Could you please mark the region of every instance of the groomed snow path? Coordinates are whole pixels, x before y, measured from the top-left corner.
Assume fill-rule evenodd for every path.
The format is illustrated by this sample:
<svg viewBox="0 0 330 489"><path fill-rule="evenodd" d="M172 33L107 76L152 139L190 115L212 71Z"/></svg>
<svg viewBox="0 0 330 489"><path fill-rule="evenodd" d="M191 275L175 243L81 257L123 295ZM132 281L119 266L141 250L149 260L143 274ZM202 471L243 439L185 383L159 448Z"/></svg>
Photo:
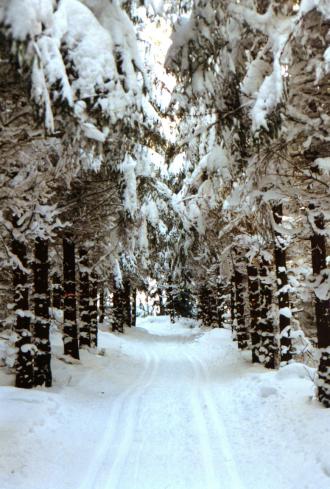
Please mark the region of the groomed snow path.
<svg viewBox="0 0 330 489"><path fill-rule="evenodd" d="M167 317L141 319L137 327L120 336L104 332L100 334L100 342L105 351L82 353L81 364L69 365L59 359L54 362L55 387L50 390L42 389L28 392L8 387L1 388L0 489L308 489L330 489L330 464L328 460L330 445L330 410L325 410L313 400L312 371L299 364L290 365L279 372L268 372L259 366L251 366L248 354L239 354L227 330L203 331L187 320L171 325Z"/></svg>

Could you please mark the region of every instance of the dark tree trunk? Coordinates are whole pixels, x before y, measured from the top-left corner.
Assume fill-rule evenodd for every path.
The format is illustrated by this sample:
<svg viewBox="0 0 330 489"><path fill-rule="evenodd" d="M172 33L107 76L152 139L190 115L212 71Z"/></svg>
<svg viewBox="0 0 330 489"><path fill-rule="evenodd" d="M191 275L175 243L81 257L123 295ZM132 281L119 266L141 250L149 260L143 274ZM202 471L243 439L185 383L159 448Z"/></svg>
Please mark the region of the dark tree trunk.
<svg viewBox="0 0 330 489"><path fill-rule="evenodd" d="M130 282L127 278L123 283L123 299L124 315L123 313L124 319L124 327L131 327L132 320L131 301L131 287Z"/></svg>
<svg viewBox="0 0 330 489"><path fill-rule="evenodd" d="M90 329L91 347L96 347L98 343L98 308L97 303L98 281L96 274L92 274L90 282Z"/></svg>
<svg viewBox="0 0 330 489"><path fill-rule="evenodd" d="M89 266L89 262L87 254L87 250L83 247L80 247L79 252L80 261L79 272L80 289L79 302L80 323L79 334L79 347L81 348L85 346L91 347L91 327L90 304L90 287L89 272L88 270Z"/></svg>
<svg viewBox="0 0 330 489"><path fill-rule="evenodd" d="M237 339L236 334L237 321L236 312L236 293L235 280L235 276L234 274L231 278L230 285L231 285L230 290L230 301L231 321L231 327L233 334L233 338L236 342Z"/></svg>
<svg viewBox="0 0 330 489"><path fill-rule="evenodd" d="M280 312L279 319L279 323L281 338L281 361L286 362L290 361L292 358L292 344L290 336L290 318L285 313L284 309L290 307L289 298L289 294L287 289L288 283L288 278L286 264L286 246L282 234L275 229L275 247L274 252L276 271L278 290L278 300ZM282 225L283 209L282 203L273 207L273 214L276 225Z"/></svg>
<svg viewBox="0 0 330 489"><path fill-rule="evenodd" d="M22 267L17 264L14 264L13 277L14 300L16 315L16 320L15 331L18 337L15 345L17 349L17 354L15 366L16 375L15 386L22 388L32 388L34 384L33 351L30 325L28 293L28 276L25 270L27 267L27 252L26 245L14 237L12 241L12 251L22 265Z"/></svg>
<svg viewBox="0 0 330 489"><path fill-rule="evenodd" d="M170 281L167 290L167 313L170 317L170 319L171 323L175 323L175 317L174 298L174 293L173 288L171 284L171 282Z"/></svg>
<svg viewBox="0 0 330 489"><path fill-rule="evenodd" d="M217 324L219 328L224 328L225 313L226 299L225 301L226 293L225 288L223 283L222 281L218 281L217 288Z"/></svg>
<svg viewBox="0 0 330 489"><path fill-rule="evenodd" d="M270 263L263 258L260 268L260 316L257 329L260 342L255 348L259 361L267 368L276 369L280 362L280 348L272 315L272 283L269 270L270 270Z"/></svg>
<svg viewBox="0 0 330 489"><path fill-rule="evenodd" d="M26 199L24 187L17 182L19 187L15 189L14 179L18 174L18 168L29 167L31 136L27 134L31 126L35 127L32 106L29 102L29 91L27 80L20 72L16 63L12 63L12 39L7 38L2 32L0 36L0 69L1 85L0 90L1 132L1 209L4 210L3 203L11 205L15 208L19 203L16 198ZM18 221L20 216L15 215L15 210L12 217L12 236L11 249L14 256L13 265L13 292L14 308L16 316L14 328L16 335L16 343L17 353L15 366L17 387L28 388L33 387L33 346L31 340L28 293L27 252L25 243L21 240L24 230L20 228ZM11 161L10 173L7 173L5 165ZM26 152L26 160L23 164L22 156ZM1 11L5 3L1 2ZM15 160L15 151L17 156L17 164ZM17 192L23 192L19 196ZM5 409L1 406L1 412Z"/></svg>
<svg viewBox="0 0 330 489"><path fill-rule="evenodd" d="M238 348L242 350L248 348L248 340L249 338L247 326L245 320L244 292L244 276L236 267L234 276L236 293L235 299L236 307L235 306L236 312L237 325L236 329Z"/></svg>
<svg viewBox="0 0 330 489"><path fill-rule="evenodd" d="M166 314L166 312L163 297L162 293L162 289L158 288L157 292L159 297L159 315L162 316Z"/></svg>
<svg viewBox="0 0 330 489"><path fill-rule="evenodd" d="M60 275L56 272L55 272L52 277L52 306L53 308L62 309L62 300L63 292Z"/></svg>
<svg viewBox="0 0 330 489"><path fill-rule="evenodd" d="M123 313L123 292L121 288L117 286L116 281L114 281L113 303L112 314L112 332L117 331L124 334L124 330L123 326L124 322Z"/></svg>
<svg viewBox="0 0 330 489"><path fill-rule="evenodd" d="M131 323L134 328L136 325L136 307L137 293L137 289L134 287L132 291L132 321Z"/></svg>
<svg viewBox="0 0 330 489"><path fill-rule="evenodd" d="M200 319L201 320L203 325L207 327L211 326L210 315L209 293L208 288L204 285L200 287L198 297L198 319Z"/></svg>
<svg viewBox="0 0 330 489"><path fill-rule="evenodd" d="M214 328L218 327L218 314L217 295L217 291L215 292L212 285L212 288L209 289L209 307L208 311L209 317L209 323L212 328Z"/></svg>
<svg viewBox="0 0 330 489"><path fill-rule="evenodd" d="M101 285L99 289L99 296L100 312L100 316L99 321L102 325L104 323L105 319L105 290L103 285Z"/></svg>
<svg viewBox="0 0 330 489"><path fill-rule="evenodd" d="M64 353L78 360L79 358L78 333L76 311L76 289L75 266L75 246L74 242L70 236L66 236L63 240L63 278L64 300L64 324L63 331Z"/></svg>
<svg viewBox="0 0 330 489"><path fill-rule="evenodd" d="M35 320L34 331L35 345L37 349L34 364L34 385L44 385L50 388L52 384L51 361L51 348L49 334L50 327L49 306L49 286L48 277L49 273L48 250L48 241L37 238L35 246L34 277L34 300Z"/></svg>
<svg viewBox="0 0 330 489"><path fill-rule="evenodd" d="M261 337L259 336L258 327L260 307L260 295L258 271L257 267L253 265L247 265L248 280L249 294L250 316L250 332L251 336L252 356L252 363L260 363L259 358L258 352L258 348L261 342Z"/></svg>
<svg viewBox="0 0 330 489"><path fill-rule="evenodd" d="M330 343L330 300L327 298L323 299L318 296L316 291L314 296L315 304L315 313L318 341L318 346L321 350L321 354L318 372L318 398L325 407L330 407L330 355L329 351ZM326 261L326 238L324 233L325 227L324 216L318 209L316 210L314 204L309 204L309 220L312 228L311 241L312 264L315 287L316 287L328 280L328 275Z"/></svg>

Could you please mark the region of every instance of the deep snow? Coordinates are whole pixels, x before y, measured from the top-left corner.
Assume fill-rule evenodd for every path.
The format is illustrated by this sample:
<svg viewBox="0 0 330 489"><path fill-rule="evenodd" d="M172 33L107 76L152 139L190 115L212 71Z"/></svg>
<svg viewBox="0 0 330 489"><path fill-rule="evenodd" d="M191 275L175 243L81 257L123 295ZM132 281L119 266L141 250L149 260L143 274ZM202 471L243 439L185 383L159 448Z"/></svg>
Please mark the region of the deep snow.
<svg viewBox="0 0 330 489"><path fill-rule="evenodd" d="M69 365L61 359L61 341L56 333L52 338L57 358L53 361L54 385L53 389L19 390L11 386L14 377L8 374L5 367L1 368L0 410L0 489L260 489L330 489L330 410L323 409L313 398L312 370L301 364L292 364L275 373L252 365L248 353L239 353L227 330L203 330L187 319L171 325L167 317L139 319L138 326L121 335L101 332L99 353L83 351L80 364Z"/></svg>

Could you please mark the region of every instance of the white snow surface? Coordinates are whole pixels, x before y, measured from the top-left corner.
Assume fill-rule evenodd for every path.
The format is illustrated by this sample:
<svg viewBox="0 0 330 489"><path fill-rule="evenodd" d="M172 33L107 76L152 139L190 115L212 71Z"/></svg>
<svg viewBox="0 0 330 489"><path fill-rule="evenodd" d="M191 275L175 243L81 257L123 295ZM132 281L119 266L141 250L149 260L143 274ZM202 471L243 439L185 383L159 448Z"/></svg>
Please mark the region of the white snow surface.
<svg viewBox="0 0 330 489"><path fill-rule="evenodd" d="M32 391L19 390L13 387L13 376L6 373L6 367L0 368L1 387L0 392L0 485L1 489L294 489L328 489L330 485L330 464L328 458L330 446L330 410L321 407L313 397L313 370L297 363L282 368L279 372L266 370L260 366L251 365L249 353L239 353L226 329L203 330L192 320L181 320L172 326L167 317L151 317L138 320L138 328L131 328L124 336L101 331L99 351L82 351L81 362L71 365L63 361L61 341L57 333L52 338L55 355L53 363L54 385L51 389L40 388Z"/></svg>

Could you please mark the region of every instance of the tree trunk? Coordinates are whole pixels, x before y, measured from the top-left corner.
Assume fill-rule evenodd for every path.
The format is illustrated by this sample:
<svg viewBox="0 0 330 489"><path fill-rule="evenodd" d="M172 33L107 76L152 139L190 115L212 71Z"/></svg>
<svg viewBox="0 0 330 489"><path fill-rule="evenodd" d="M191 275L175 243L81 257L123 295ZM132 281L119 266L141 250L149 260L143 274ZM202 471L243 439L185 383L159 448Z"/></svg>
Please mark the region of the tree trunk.
<svg viewBox="0 0 330 489"><path fill-rule="evenodd" d="M252 363L260 363L258 352L258 348L261 342L261 337L259 336L258 329L259 316L260 306L260 295L259 283L258 270L256 266L252 265L247 265L248 280L249 294L250 316L250 332L251 336L252 356Z"/></svg>
<svg viewBox="0 0 330 489"><path fill-rule="evenodd" d="M174 294L173 288L171 284L171 282L170 281L167 290L167 313L170 317L170 319L171 323L175 323L175 312L174 303L173 292Z"/></svg>
<svg viewBox="0 0 330 489"><path fill-rule="evenodd" d="M13 273L13 278L14 300L16 315L16 322L15 331L18 337L15 345L18 351L15 364L16 378L15 383L16 387L25 388L32 388L34 384L33 351L30 324L28 294L28 276L26 271L27 265L27 249L24 243L13 237L12 242L12 252L20 263L21 265L15 262ZM16 221L14 219L14 227Z"/></svg>
<svg viewBox="0 0 330 489"><path fill-rule="evenodd" d="M131 323L134 328L136 325L136 316L137 318L136 309L137 291L137 290L134 286L132 293L132 323Z"/></svg>
<svg viewBox="0 0 330 489"><path fill-rule="evenodd" d="M117 331L124 334L124 330L123 326L124 322L123 313L123 295L122 290L119 286L118 288L116 282L114 281L113 303L112 314L112 332Z"/></svg>
<svg viewBox="0 0 330 489"><path fill-rule="evenodd" d="M230 285L231 285L230 290L230 301L231 321L231 327L233 335L233 340L236 341L237 339L236 330L237 326L236 307L236 293L235 280L235 276L234 274L231 278Z"/></svg>
<svg viewBox="0 0 330 489"><path fill-rule="evenodd" d="M100 316L99 321L102 325L104 323L105 319L105 290L103 285L101 285L99 289L99 296L100 312Z"/></svg>
<svg viewBox="0 0 330 489"><path fill-rule="evenodd" d="M132 320L131 301L131 287L130 282L127 278L123 283L123 297L124 317L124 327L131 327Z"/></svg>
<svg viewBox="0 0 330 489"><path fill-rule="evenodd" d="M318 346L321 351L321 354L318 371L318 398L325 407L330 407L330 354L329 350L330 344L330 300L327 298L319 297L318 291L314 289L315 311L316 323L318 339ZM312 264L315 287L315 289L328 280L328 276L326 262L326 238L324 233L325 227L324 216L318 209L316 210L314 204L309 204L309 220L312 228L311 241Z"/></svg>
<svg viewBox="0 0 330 489"><path fill-rule="evenodd" d="M255 348L259 361L267 368L273 369L278 367L280 362L280 347L276 332L272 314L272 283L269 271L270 267L270 263L262 257L262 262L260 268L260 316L257 329L260 342Z"/></svg>
<svg viewBox="0 0 330 489"><path fill-rule="evenodd" d="M203 325L207 327L211 326L210 315L209 293L208 289L206 285L202 285L199 290L198 299L198 317L202 322Z"/></svg>
<svg viewBox="0 0 330 489"><path fill-rule="evenodd" d="M48 277L49 273L48 250L48 241L37 238L35 246L34 277L34 302L35 318L34 331L35 345L37 350L34 362L34 385L44 385L50 388L52 384L51 361L51 348L49 334L50 327L49 306L49 288Z"/></svg>
<svg viewBox="0 0 330 489"><path fill-rule="evenodd" d="M85 346L91 347L91 327L90 304L90 289L89 270L88 272L89 264L87 250L83 247L79 247L79 255L80 259L79 270L80 292L79 299L80 326L79 329L79 347L81 348Z"/></svg>
<svg viewBox="0 0 330 489"><path fill-rule="evenodd" d="M63 331L64 353L78 360L79 358L78 333L76 311L76 289L75 266L75 246L71 236L65 236L63 239L63 278L64 300L64 324Z"/></svg>
<svg viewBox="0 0 330 489"><path fill-rule="evenodd" d="M286 246L282 234L275 229L275 247L274 252L276 271L278 291L279 317L279 323L281 338L281 361L286 362L290 361L292 358L292 344L290 336L290 319L286 313L289 309L290 303L289 304L288 283L288 278L286 264ZM276 225L282 225L283 209L282 203L273 207L273 214Z"/></svg>
<svg viewBox="0 0 330 489"><path fill-rule="evenodd" d="M225 289L224 285L222 281L218 281L217 288L217 323L219 328L224 328L225 312L225 307L226 303L225 296Z"/></svg>
<svg viewBox="0 0 330 489"><path fill-rule="evenodd" d="M96 275L92 274L90 282L90 329L91 347L96 347L98 343L98 312L97 299L98 283L98 279Z"/></svg>
<svg viewBox="0 0 330 489"><path fill-rule="evenodd" d="M248 348L248 340L249 338L247 326L245 320L244 292L244 277L242 273L235 267L235 272L234 276L236 293L235 299L236 305L235 309L236 309L237 328L236 330L237 336L238 348L242 350Z"/></svg>
<svg viewBox="0 0 330 489"><path fill-rule="evenodd" d="M218 326L218 314L217 295L217 291L214 290L213 286L213 284L209 290L208 288L209 292L209 309L208 307L209 321L210 327L215 328L219 327Z"/></svg>
<svg viewBox="0 0 330 489"><path fill-rule="evenodd" d="M162 316L166 314L166 312L163 297L162 289L160 288L159 287L157 291L159 298L159 315Z"/></svg>
<svg viewBox="0 0 330 489"><path fill-rule="evenodd" d="M53 308L62 309L62 298L63 292L60 275L56 272L55 272L52 277L52 306Z"/></svg>

